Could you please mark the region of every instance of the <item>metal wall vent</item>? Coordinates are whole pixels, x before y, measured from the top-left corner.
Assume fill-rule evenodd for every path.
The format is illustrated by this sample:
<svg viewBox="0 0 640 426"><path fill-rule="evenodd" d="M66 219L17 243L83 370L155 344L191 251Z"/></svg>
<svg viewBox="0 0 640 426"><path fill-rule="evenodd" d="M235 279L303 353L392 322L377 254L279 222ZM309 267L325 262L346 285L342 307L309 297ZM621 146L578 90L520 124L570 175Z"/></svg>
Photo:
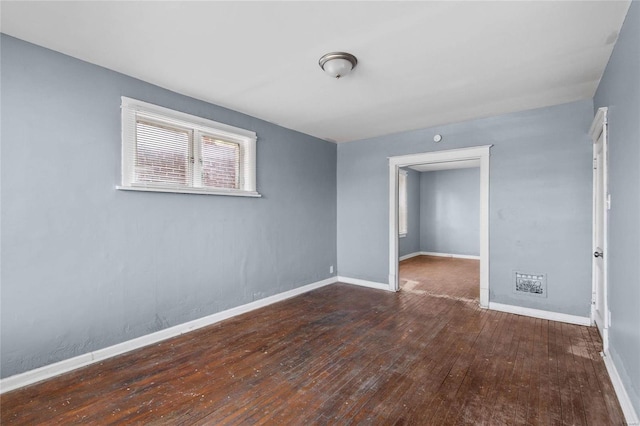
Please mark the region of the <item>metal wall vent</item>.
<svg viewBox="0 0 640 426"><path fill-rule="evenodd" d="M541 297L547 297L547 285L546 274L533 274L514 271L514 292L519 294L536 296Z"/></svg>

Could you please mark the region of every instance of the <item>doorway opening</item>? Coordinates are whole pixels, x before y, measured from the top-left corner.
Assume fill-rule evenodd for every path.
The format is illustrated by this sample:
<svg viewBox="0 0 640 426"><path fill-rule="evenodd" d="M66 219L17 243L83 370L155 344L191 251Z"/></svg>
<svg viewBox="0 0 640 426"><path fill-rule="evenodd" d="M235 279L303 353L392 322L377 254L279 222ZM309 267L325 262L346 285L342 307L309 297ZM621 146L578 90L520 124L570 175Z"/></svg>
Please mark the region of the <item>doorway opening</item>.
<svg viewBox="0 0 640 426"><path fill-rule="evenodd" d="M479 159L452 162L416 165L399 169L399 283L401 291L454 299L479 305L479 176Z"/></svg>
<svg viewBox="0 0 640 426"><path fill-rule="evenodd" d="M489 308L489 233L488 215L489 201L489 154L491 145L475 147L423 153L391 157L389 159L389 254L389 288L393 291L399 291L399 229L399 195L400 169L420 165L424 167L443 170L454 168L471 167L479 167L480 171L479 187L480 185L479 222L480 257L479 274L479 303L481 307Z"/></svg>

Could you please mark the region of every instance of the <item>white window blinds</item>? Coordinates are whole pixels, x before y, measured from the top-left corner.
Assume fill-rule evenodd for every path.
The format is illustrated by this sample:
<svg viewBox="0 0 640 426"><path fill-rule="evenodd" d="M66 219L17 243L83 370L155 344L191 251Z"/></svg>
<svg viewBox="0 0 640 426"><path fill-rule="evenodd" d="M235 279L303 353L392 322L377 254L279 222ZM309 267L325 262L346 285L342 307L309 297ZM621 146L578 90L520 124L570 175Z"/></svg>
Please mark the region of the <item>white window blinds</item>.
<svg viewBox="0 0 640 426"><path fill-rule="evenodd" d="M191 131L174 127L169 127L160 123L155 123L149 120L138 118L136 122L135 177L135 182L187 186L190 180Z"/></svg>
<svg viewBox="0 0 640 426"><path fill-rule="evenodd" d="M122 185L120 189L148 190L152 191L202 193L230 195L257 196L255 177L255 133L139 101L123 97L122 110Z"/></svg>
<svg viewBox="0 0 640 426"><path fill-rule="evenodd" d="M208 187L239 189L240 181L239 177L240 171L240 146L238 143L223 141L210 136L201 136L201 147L202 153L201 158L202 164L201 177L202 185Z"/></svg>

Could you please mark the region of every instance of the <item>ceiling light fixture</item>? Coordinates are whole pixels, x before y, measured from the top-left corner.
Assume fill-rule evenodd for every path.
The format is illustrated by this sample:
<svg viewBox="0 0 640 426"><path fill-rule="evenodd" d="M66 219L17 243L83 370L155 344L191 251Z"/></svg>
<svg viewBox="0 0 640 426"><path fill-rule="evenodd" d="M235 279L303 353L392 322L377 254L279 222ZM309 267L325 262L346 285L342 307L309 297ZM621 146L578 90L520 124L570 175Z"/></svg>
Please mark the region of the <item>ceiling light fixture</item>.
<svg viewBox="0 0 640 426"><path fill-rule="evenodd" d="M357 63L357 59L354 55L344 52L333 52L323 55L319 60L319 65L324 71L332 77L338 79L346 75L356 67Z"/></svg>

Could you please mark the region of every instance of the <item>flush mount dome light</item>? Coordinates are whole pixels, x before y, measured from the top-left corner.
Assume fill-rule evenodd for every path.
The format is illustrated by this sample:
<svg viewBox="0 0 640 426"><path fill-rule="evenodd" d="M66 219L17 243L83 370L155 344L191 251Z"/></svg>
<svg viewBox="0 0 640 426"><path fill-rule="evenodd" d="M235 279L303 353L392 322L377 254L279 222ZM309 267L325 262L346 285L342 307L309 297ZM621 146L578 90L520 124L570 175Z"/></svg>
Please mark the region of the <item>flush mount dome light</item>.
<svg viewBox="0 0 640 426"><path fill-rule="evenodd" d="M346 75L356 67L357 63L357 59L354 55L344 52L332 52L324 55L320 58L319 63L320 67L328 74L332 77L338 79Z"/></svg>

